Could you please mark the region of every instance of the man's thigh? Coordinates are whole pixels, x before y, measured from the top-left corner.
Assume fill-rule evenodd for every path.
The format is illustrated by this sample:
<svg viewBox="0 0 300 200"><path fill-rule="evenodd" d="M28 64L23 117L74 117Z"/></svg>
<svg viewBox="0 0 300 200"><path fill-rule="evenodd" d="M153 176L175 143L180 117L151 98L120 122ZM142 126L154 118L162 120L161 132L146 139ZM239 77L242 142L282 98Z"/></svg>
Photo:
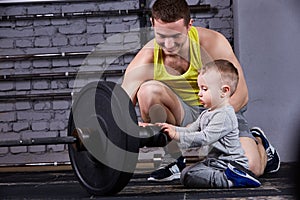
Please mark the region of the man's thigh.
<svg viewBox="0 0 300 200"><path fill-rule="evenodd" d="M191 106L186 103L179 97L178 98L182 106L184 111L184 115L181 124L181 126L184 127L193 122L196 121L196 120L199 116L205 109L204 107L200 106Z"/></svg>

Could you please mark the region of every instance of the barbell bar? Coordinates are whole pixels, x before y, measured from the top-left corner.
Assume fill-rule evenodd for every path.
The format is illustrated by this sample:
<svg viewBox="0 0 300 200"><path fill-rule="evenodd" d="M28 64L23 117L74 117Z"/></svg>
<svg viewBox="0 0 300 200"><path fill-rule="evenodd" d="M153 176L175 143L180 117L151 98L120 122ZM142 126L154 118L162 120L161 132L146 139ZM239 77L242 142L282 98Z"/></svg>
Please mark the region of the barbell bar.
<svg viewBox="0 0 300 200"><path fill-rule="evenodd" d="M23 146L42 145L59 144L69 144L76 143L77 140L78 139L72 136L67 136L65 137L51 137L37 138L33 138L14 140L1 140L0 143L0 147L6 147Z"/></svg>
<svg viewBox="0 0 300 200"><path fill-rule="evenodd" d="M77 149L80 150L85 150L81 143L79 138L78 137L78 133L79 131L82 136L84 134L82 129L78 128L73 131L73 136L55 137L30 138L13 140L0 140L0 148L3 147L7 147L28 146L46 145L61 144L76 144L83 147ZM165 146L168 142L168 138L163 134L159 134L159 128L154 126L152 127L140 127L140 147L161 147Z"/></svg>

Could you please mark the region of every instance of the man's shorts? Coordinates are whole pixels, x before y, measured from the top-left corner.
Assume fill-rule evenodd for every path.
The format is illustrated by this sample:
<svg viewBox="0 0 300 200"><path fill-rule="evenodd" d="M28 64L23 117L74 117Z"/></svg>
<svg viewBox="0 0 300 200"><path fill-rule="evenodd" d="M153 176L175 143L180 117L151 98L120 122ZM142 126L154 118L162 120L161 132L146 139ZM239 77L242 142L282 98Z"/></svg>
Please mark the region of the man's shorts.
<svg viewBox="0 0 300 200"><path fill-rule="evenodd" d="M249 127L249 125L246 118L245 119L244 113L247 109L247 106L245 106L239 110L236 114L238 121L239 136L242 137L248 137L254 139L256 141L255 137L251 134Z"/></svg>
<svg viewBox="0 0 300 200"><path fill-rule="evenodd" d="M180 98L178 98L182 105L185 113L184 112L184 117L182 122L181 125L182 126L184 127L193 122L199 117L200 113L206 109L207 108L205 108L201 106L191 106L187 104ZM239 136L242 137L248 137L253 139L256 141L255 137L250 133L249 125L244 115L244 113L247 109L247 107L245 105L241 110L236 113L236 114L238 121Z"/></svg>

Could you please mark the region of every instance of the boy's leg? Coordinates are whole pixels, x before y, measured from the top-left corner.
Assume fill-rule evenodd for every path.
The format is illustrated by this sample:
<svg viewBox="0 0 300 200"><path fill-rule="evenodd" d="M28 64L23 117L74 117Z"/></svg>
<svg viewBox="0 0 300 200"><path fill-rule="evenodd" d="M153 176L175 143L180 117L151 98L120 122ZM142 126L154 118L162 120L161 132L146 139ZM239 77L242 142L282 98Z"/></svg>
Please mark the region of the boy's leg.
<svg viewBox="0 0 300 200"><path fill-rule="evenodd" d="M208 160L204 160L206 161L199 162L190 166L187 167L182 171L180 180L183 185L187 187L196 188L229 188L230 186L227 177L224 172L227 167L226 164L222 164L215 160L210 161Z"/></svg>
<svg viewBox="0 0 300 200"><path fill-rule="evenodd" d="M250 170L246 169L241 165L233 161L230 161L229 165L228 163L228 167L225 171L225 174L230 183L229 182L230 187L259 187L261 184L259 180L256 177Z"/></svg>
<svg viewBox="0 0 300 200"><path fill-rule="evenodd" d="M227 164L219 160L211 159L195 164L185 168L181 174L181 182L184 186L194 188L220 188L241 187L259 187L261 184L251 172L240 165L234 162L229 163Z"/></svg>

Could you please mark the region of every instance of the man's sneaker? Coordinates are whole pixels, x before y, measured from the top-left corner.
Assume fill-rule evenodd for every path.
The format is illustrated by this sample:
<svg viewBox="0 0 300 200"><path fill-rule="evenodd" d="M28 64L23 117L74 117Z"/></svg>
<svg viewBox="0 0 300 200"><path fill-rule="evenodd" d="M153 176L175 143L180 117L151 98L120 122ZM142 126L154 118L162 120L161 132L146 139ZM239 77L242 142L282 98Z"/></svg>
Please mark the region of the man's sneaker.
<svg viewBox="0 0 300 200"><path fill-rule="evenodd" d="M263 131L259 128L257 127L253 127L250 131L254 137L260 137L262 141L262 143L266 151L267 155L267 162L265 170L265 173L273 173L278 171L280 167L280 158L278 153L275 148L271 145Z"/></svg>
<svg viewBox="0 0 300 200"><path fill-rule="evenodd" d="M186 166L185 162L185 158L181 156L181 157L178 158L176 162L174 162L151 173L149 178L146 180L151 181L157 181L159 182L177 180L175 179L180 179L181 172L185 167Z"/></svg>
<svg viewBox="0 0 300 200"><path fill-rule="evenodd" d="M258 187L261 185L260 181L256 179L254 175L248 170L241 166L237 164L234 165L230 163L229 162L228 167L225 171L225 174L229 180L233 183L233 187Z"/></svg>

